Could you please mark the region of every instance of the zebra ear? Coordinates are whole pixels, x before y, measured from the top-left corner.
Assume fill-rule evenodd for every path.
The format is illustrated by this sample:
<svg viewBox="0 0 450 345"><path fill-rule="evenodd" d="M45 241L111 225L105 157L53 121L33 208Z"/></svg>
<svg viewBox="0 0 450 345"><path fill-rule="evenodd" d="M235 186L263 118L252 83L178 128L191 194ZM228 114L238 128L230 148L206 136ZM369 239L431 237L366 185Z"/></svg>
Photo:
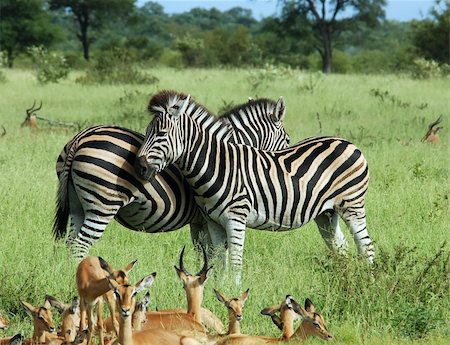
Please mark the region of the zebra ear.
<svg viewBox="0 0 450 345"><path fill-rule="evenodd" d="M272 119L277 122L282 122L285 116L286 110L286 106L284 100L282 96L280 96L280 97L276 104L275 111L272 116Z"/></svg>
<svg viewBox="0 0 450 345"><path fill-rule="evenodd" d="M186 111L188 106L190 102L190 95L188 95L181 106L179 110L179 111L174 114L174 117L177 118L181 115Z"/></svg>

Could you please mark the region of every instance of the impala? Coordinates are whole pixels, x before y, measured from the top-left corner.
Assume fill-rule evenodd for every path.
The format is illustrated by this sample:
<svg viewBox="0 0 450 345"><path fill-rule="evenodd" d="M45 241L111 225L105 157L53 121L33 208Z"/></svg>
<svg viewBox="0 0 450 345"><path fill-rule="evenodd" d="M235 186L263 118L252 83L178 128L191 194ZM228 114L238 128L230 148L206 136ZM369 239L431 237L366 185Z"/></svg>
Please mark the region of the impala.
<svg viewBox="0 0 450 345"><path fill-rule="evenodd" d="M133 261L121 270L114 270L105 260L100 257L91 257L83 259L78 266L76 274L76 280L78 293L80 297L80 329L83 330L86 328L86 318L88 323L88 332L87 343L90 344L92 336L93 326L95 321L94 312L94 307L98 304L97 317L98 329L100 344L104 343L103 334L103 325L101 297L105 295L111 315L115 315L115 305L110 288L109 279L114 279L119 284L126 284L128 281L127 274L133 267L137 260ZM116 320L113 320L113 327L116 334L118 334L118 325Z"/></svg>
<svg viewBox="0 0 450 345"><path fill-rule="evenodd" d="M138 293L152 284L157 273L154 273L145 277L134 285L119 285L115 280L109 279L109 283L114 295L119 313L119 338L112 344L115 345L188 345L199 345L199 342L192 338L178 335L169 331L161 329L148 329L132 333L131 317L135 308L136 302L135 298Z"/></svg>

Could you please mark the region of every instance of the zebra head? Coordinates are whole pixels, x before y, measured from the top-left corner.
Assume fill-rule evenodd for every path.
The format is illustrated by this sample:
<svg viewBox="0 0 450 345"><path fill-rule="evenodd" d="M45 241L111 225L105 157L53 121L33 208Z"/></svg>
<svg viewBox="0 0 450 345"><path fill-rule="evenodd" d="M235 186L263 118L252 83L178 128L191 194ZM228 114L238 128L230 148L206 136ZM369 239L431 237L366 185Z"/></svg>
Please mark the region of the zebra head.
<svg viewBox="0 0 450 345"><path fill-rule="evenodd" d="M146 180L151 179L168 165L174 162L181 154L183 150L183 143L181 139L179 121L180 117L186 110L190 102L190 95L187 95L173 91L162 91L151 98L148 109L154 116L147 128L146 134L142 145L137 154L135 165L136 174Z"/></svg>
<svg viewBox="0 0 450 345"><path fill-rule="evenodd" d="M283 121L286 112L286 108L283 96L276 102L267 98L255 99L249 98L248 102L235 107L220 116L220 119L224 120L231 128L233 142L252 146L267 151L273 151L288 148L290 139L283 125Z"/></svg>

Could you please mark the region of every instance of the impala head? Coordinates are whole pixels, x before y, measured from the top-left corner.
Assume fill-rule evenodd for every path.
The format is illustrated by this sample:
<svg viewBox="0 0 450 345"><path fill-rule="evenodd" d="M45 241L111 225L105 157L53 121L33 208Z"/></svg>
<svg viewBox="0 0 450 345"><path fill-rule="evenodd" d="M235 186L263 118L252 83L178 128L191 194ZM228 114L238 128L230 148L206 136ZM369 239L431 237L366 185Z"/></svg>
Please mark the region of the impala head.
<svg viewBox="0 0 450 345"><path fill-rule="evenodd" d="M74 297L71 304L65 304L56 298L50 295L46 295L46 300L48 300L52 307L54 307L60 313L61 317L61 327L60 334L64 337L66 341L70 342L74 341L76 335L79 328L80 320L80 302L78 296Z"/></svg>
<svg viewBox="0 0 450 345"><path fill-rule="evenodd" d="M436 126L442 121L442 116L443 115L439 116L437 120L436 120L430 124L429 125L428 130L424 137L420 140L423 142L430 142L435 144L439 144L440 143L439 132L444 128Z"/></svg>
<svg viewBox="0 0 450 345"><path fill-rule="evenodd" d="M109 283L114 295L116 301L117 309L119 313L120 318L123 320L131 319L132 315L135 310L136 306L136 298L135 298L138 293L151 286L154 281L156 275L156 271L140 280L139 282L133 285L126 284L122 285L118 284L116 280L112 279L109 279Z"/></svg>
<svg viewBox="0 0 450 345"><path fill-rule="evenodd" d="M305 305L304 309L310 314L310 318L305 319L302 324L306 331L309 336L315 336L320 338L324 340L332 340L332 335L328 330L326 326L325 321L322 315L316 312L316 308L308 297L305 301Z"/></svg>
<svg viewBox="0 0 450 345"><path fill-rule="evenodd" d="M130 263L123 268L118 270L113 270L110 264L107 263L103 258L99 257L98 257L100 264L101 268L109 274L108 278L113 279L119 284L127 284L128 282L128 274L132 269L136 263L138 261L136 260L135 260Z"/></svg>
<svg viewBox="0 0 450 345"><path fill-rule="evenodd" d="M42 108L42 100L40 103L39 107L35 108L36 102L36 100L35 99L31 108L26 109L26 113L27 115L24 121L22 122L21 127L25 126L29 126L33 128L37 128L36 112Z"/></svg>
<svg viewBox="0 0 450 345"><path fill-rule="evenodd" d="M316 336L322 339L327 340L332 339L332 336L327 329L323 316L316 312L315 306L313 304L310 299L306 299L304 308L297 303L292 297L288 295L283 303L278 306L267 308L262 311L262 314L271 316L273 323L282 331L287 324L293 325L293 321L300 315L303 319L299 327L295 332L295 336L305 339L310 336ZM280 311L280 316L275 314Z"/></svg>
<svg viewBox="0 0 450 345"><path fill-rule="evenodd" d="M283 126L283 122L286 112L286 108L283 96L276 102L269 99L251 99L246 103L240 105L232 109L220 116L220 118L229 120L231 126L236 137L238 143L255 147L264 150L271 151L283 149L289 147L290 139Z"/></svg>
<svg viewBox="0 0 450 345"><path fill-rule="evenodd" d="M187 95L173 91L162 91L151 98L148 109L154 116L147 128L145 138L143 143L137 154L135 164L135 170L139 177L147 180L151 179L168 165L176 161L181 154L183 149L180 132L180 118L185 112L190 102L190 95Z"/></svg>
<svg viewBox="0 0 450 345"><path fill-rule="evenodd" d="M202 245L203 259L204 263L202 268L197 274L193 275L186 269L184 265L183 260L185 249L185 247L182 249L179 260L179 267L175 266L174 267L177 273L183 284L183 288L187 291L199 289L203 290L204 285L209 277L210 271L212 268L212 266L208 267L208 260L206 251Z"/></svg>
<svg viewBox="0 0 450 345"><path fill-rule="evenodd" d="M228 309L229 316L230 320L234 320L238 322L242 321L243 317L242 312L249 293L249 289L242 293L239 298L230 298L218 291L214 289L214 291L218 300L225 305Z"/></svg>
<svg viewBox="0 0 450 345"><path fill-rule="evenodd" d="M147 292L144 297L141 301L137 303L132 317L132 321L133 327L135 331L140 330L143 324L147 322L146 312L150 303L150 294L151 293Z"/></svg>
<svg viewBox="0 0 450 345"><path fill-rule="evenodd" d="M26 311L32 318L34 326L35 332L42 332L44 331L52 333L55 332L55 329L53 321L53 316L51 310L50 311L51 306L49 301L45 301L44 305L40 307L35 307L27 302L25 301L21 301L22 305Z"/></svg>

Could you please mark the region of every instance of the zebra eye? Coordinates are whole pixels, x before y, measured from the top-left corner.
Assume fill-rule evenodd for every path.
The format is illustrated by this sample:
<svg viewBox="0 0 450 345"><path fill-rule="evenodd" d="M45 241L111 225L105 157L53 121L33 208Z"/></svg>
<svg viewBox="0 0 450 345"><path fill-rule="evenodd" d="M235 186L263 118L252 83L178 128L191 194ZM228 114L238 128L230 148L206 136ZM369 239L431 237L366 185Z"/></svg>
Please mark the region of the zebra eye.
<svg viewBox="0 0 450 345"><path fill-rule="evenodd" d="M176 110L180 109L179 108L179 106L178 105L174 105L172 108Z"/></svg>

